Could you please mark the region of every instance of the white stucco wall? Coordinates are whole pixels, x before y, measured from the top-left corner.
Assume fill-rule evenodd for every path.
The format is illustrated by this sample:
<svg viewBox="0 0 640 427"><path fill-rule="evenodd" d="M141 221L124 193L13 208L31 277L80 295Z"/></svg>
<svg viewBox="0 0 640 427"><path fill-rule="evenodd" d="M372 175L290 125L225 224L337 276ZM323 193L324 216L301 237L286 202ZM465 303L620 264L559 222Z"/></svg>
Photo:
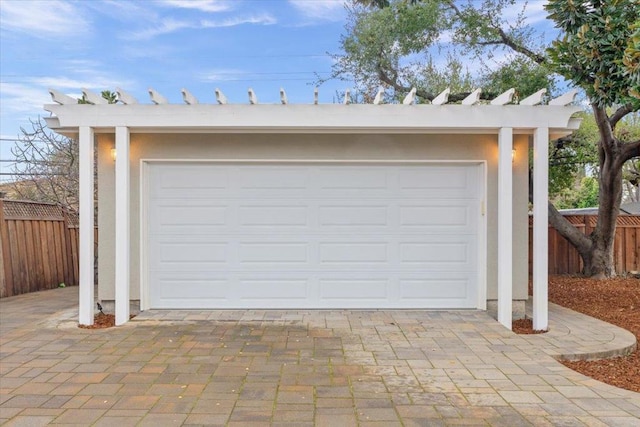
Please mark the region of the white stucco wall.
<svg viewBox="0 0 640 427"><path fill-rule="evenodd" d="M244 134L131 134L131 168L131 298L135 300L140 297L140 159L188 159L211 160L222 159L377 160L482 160L487 162L488 173L487 194L487 295L488 299L497 299L497 135L374 135ZM115 300L114 272L114 170L115 164L109 151L115 146L113 133L97 135L98 163L99 287L98 298L102 300ZM514 165L513 257L514 299L526 299L528 274L528 215L528 162L527 158L529 137L525 135L514 135L514 143L517 153Z"/></svg>

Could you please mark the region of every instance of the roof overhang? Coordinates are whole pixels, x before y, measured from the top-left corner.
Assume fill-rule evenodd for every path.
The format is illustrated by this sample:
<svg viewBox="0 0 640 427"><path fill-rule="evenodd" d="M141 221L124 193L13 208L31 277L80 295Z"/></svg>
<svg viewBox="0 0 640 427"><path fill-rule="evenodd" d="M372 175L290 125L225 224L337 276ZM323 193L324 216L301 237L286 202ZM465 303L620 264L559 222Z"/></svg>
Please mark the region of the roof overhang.
<svg viewBox="0 0 640 427"><path fill-rule="evenodd" d="M581 109L577 106L521 105L434 105L424 104L406 105L396 104L374 105L367 104L273 105L269 104L249 105L214 105L208 104L186 105L169 104L161 105L97 105L77 104L53 105L43 107L54 115L46 119L48 126L56 132L71 136L76 135L80 127L92 127L97 132L113 133L116 127L128 127L132 133L353 133L362 134L373 133L406 134L439 133L488 134L497 133L499 128L513 128L515 133L532 133L534 128L548 127L551 134L565 135L578 128L580 121L571 116Z"/></svg>

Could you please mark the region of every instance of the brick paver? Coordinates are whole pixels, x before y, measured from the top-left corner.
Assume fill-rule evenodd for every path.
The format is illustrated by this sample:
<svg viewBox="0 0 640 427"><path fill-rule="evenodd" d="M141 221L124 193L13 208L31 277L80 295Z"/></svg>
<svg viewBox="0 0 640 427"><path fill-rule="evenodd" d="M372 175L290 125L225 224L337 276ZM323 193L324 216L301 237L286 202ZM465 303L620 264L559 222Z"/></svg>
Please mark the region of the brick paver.
<svg viewBox="0 0 640 427"><path fill-rule="evenodd" d="M277 311L258 310L200 311L149 311L123 326L106 330L85 330L76 328L77 287L0 299L0 422L9 426L71 424L105 426L235 425L242 426L426 426L480 425L487 426L575 425L579 426L640 425L640 394L605 385L565 368L553 358L590 358L626 353L636 346L633 335L618 328L551 304L550 333L534 336L518 336L505 329L483 311Z"/></svg>

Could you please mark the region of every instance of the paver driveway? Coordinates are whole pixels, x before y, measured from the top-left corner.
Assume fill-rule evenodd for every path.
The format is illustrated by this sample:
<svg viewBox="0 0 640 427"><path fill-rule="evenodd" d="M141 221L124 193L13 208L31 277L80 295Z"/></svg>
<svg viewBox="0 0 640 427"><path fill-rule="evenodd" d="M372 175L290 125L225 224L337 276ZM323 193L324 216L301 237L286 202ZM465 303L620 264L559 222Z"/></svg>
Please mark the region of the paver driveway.
<svg viewBox="0 0 640 427"><path fill-rule="evenodd" d="M481 311L148 311L123 327L106 330L81 330L75 326L77 288L66 288L0 300L1 367L0 388L0 421L12 426L53 424L115 426L225 425L412 426L465 425L518 426L523 425L640 426L640 394L611 387L573 372L555 361L548 353L601 348L609 352L630 345L629 333L552 305L551 332L544 337L515 336Z"/></svg>

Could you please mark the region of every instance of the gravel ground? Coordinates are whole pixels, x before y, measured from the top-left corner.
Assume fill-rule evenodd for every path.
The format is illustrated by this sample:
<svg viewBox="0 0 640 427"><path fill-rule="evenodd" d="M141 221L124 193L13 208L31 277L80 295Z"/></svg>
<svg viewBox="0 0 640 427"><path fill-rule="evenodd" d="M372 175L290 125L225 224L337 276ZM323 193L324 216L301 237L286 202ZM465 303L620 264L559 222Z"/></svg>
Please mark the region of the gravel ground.
<svg viewBox="0 0 640 427"><path fill-rule="evenodd" d="M619 326L632 332L640 343L640 279L632 277L621 277L604 280L597 280L574 276L549 276L549 300L554 303ZM640 352L637 348L634 353L628 356L595 361L564 361L564 365L583 374L608 384L640 393ZM514 327L515 332L521 332Z"/></svg>

